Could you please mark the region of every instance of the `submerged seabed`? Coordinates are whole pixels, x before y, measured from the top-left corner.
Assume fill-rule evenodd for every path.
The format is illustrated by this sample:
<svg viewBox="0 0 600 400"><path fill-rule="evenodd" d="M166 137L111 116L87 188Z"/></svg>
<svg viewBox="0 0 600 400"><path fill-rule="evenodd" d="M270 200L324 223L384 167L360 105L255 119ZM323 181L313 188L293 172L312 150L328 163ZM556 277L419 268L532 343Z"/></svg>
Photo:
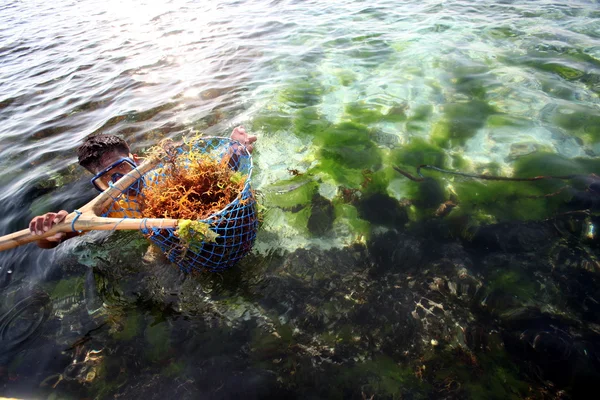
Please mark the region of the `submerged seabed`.
<svg viewBox="0 0 600 400"><path fill-rule="evenodd" d="M72 158L83 137L100 132L121 134L141 151L166 136L178 139L192 131L223 135L240 122L257 135L253 181L262 209L262 223L253 252L234 268L219 274L184 275L155 252L138 232L93 233L64 243L54 252L39 252L31 246L0 254L0 394L12 397L55 399L88 398L203 398L464 399L577 399L593 393L600 376L600 265L598 260L600 117L600 15L594 2L436 1L402 2L211 2L211 6L180 0L149 7L142 3L127 7L120 2L83 1L69 5L14 2L5 6L0 34L0 108L1 230L19 230L33 215L63 207L71 209L85 203L87 178ZM425 169L415 172L420 164L476 175L518 177L555 176L535 181L493 181Z"/></svg>
<svg viewBox="0 0 600 400"><path fill-rule="evenodd" d="M405 229L395 229L376 234L365 244L327 250L303 249L277 254L247 256L238 267L224 273L186 277L151 251L145 254L143 263L126 261L139 258L149 244L136 233L116 233L103 243L77 244L60 255L67 277L38 289L40 293L19 302L18 295L4 296L3 303L15 303L11 316L3 318L2 333L20 336L2 355L11 361L3 372L13 395L34 393L51 398L91 397L96 398L237 398L499 398L579 398L594 388L600 375L600 283L597 257L600 240L589 231L600 222L600 217L575 212L540 222L510 222L483 226L466 239L456 236L456 222L433 217ZM80 263L95 265L93 271Z"/></svg>

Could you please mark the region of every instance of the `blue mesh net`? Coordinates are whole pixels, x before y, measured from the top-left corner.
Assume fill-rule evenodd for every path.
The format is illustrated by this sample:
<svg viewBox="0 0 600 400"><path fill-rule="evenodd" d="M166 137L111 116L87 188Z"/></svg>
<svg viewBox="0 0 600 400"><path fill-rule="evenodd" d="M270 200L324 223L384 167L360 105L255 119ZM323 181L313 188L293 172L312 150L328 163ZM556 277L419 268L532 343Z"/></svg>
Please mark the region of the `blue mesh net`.
<svg viewBox="0 0 600 400"><path fill-rule="evenodd" d="M228 166L246 177L244 186L240 194L222 210L199 221L209 225L210 229L219 236L212 242L204 241L185 246L177 235L175 229L147 228L142 224L141 230L161 249L168 259L178 265L181 270L188 273L196 271L218 271L226 269L234 265L250 251L255 240L258 226L257 204L251 189L252 159L244 147L238 142L225 137L202 137L190 144L169 150L178 157L186 159L187 149L191 148L219 161L228 156ZM161 171L164 164L158 164L154 169L143 176L116 197L111 205L101 216L119 218L144 218L142 206L143 202L143 189L148 185L165 178Z"/></svg>

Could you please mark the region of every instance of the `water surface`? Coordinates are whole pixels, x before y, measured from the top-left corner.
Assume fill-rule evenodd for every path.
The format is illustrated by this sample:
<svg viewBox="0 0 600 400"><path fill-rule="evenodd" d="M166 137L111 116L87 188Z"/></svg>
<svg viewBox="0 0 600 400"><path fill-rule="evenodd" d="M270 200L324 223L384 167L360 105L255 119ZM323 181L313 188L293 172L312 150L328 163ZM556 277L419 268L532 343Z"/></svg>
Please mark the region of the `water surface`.
<svg viewBox="0 0 600 400"><path fill-rule="evenodd" d="M282 397L323 398L576 398L595 383L600 373L600 313L597 173L600 169L600 11L594 1L370 1L240 1L190 2L99 1L47 2L29 0L3 2L0 11L0 235L25 228L33 215L81 206L95 195L86 172L77 165L76 149L87 136L99 133L119 134L140 154L165 137L178 139L196 132L225 136L240 123L257 135L254 182L266 211L254 251L232 271L187 278L149 249L140 233L89 234L46 252L30 245L0 253L1 320L0 393L10 397L43 398L179 397L188 398ZM425 170L426 181L413 181L395 171L394 166L415 175L420 163L472 174L527 177L574 174L574 178L523 182L489 181Z"/></svg>

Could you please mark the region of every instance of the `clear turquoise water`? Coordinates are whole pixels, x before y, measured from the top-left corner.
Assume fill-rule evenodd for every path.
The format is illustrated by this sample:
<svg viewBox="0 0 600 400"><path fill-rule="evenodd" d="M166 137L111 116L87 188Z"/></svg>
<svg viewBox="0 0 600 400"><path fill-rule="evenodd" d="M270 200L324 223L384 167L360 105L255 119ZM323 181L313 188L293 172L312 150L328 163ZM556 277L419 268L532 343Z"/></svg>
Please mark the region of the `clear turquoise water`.
<svg viewBox="0 0 600 400"><path fill-rule="evenodd" d="M597 346L597 291L583 284L598 279L596 218L591 210L582 220L553 222L566 237L547 239L511 236L512 229L590 207L566 208L576 190L589 194L588 181L533 183L484 182L428 172L438 183L429 189L394 172L393 164L413 173L423 163L460 171L513 176L588 174L600 172L600 12L596 2L495 1L322 1L123 2L86 0L78 2L6 1L0 8L0 235L23 229L34 215L63 208L71 210L93 197L85 171L76 165L76 149L86 136L102 132L122 135L139 154L164 137L179 138L193 131L224 135L241 123L257 135L255 185L267 210L254 252L239 269L218 276L178 279L176 270L150 257L137 237L92 235L47 252L28 246L0 253L3 317L0 331L6 344L0 359L1 393L9 396L63 398L146 395L231 398L238 386L257 399L276 394L320 398L479 396L526 397L528 384L536 397L549 379L568 392L574 389L548 372L539 380L527 368L533 357L477 353L490 374L479 387L466 373L447 374L446 353L463 345L460 332L514 332L518 324L506 317L507 310L484 317L467 302L455 302L456 287L485 287L472 296L479 305L499 288L518 300L518 310L535 308L553 317L578 316L564 326L590 327L580 334ZM411 315L432 283L443 278L449 297L444 323L429 325ZM522 328L521 340L506 333L502 339L507 349L520 340L530 347L546 335L557 343L564 339L549 327ZM568 295L554 271L571 264L580 266L585 278L574 278L578 289ZM487 225L506 233L506 244L498 243L500 262L484 255L492 247L482 234ZM446 200L459 204L438 227L433 213ZM390 232L401 235L379 247L379 238ZM423 256L394 258L410 247ZM549 261L552 269L528 264L532 259ZM515 250L509 239L519 241L528 251ZM446 249L459 242L466 253ZM92 338L74 350L72 344L82 338ZM343 199L346 190L363 200ZM447 272L438 260L453 260ZM333 390L323 375L331 377L339 391ZM415 265L396 271L394 263ZM61 382L42 381L62 374ZM484 321L500 318L500 327ZM586 359L593 372L598 362ZM72 362L82 369L66 371Z"/></svg>

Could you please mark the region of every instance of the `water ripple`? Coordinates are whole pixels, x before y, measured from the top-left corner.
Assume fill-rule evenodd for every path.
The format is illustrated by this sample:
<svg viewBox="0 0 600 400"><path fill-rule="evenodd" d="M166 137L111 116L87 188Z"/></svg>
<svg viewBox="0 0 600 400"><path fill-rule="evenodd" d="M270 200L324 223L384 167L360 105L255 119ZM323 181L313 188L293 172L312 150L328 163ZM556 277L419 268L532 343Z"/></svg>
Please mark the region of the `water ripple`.
<svg viewBox="0 0 600 400"><path fill-rule="evenodd" d="M235 123L249 123L266 111L285 120L307 109L333 123L346 120L348 106L406 109L412 123L381 124L369 127L401 144L413 137L429 138L436 123L450 117L453 110L475 107L485 115L502 115L523 122L502 137L490 133L484 118L456 117L455 123L470 128L472 135L451 150L478 166L503 161L512 141L535 140L561 154L599 156L600 146L591 140L600 105L600 15L594 2L574 1L563 4L552 1L405 1L378 0L370 3L355 1L246 0L205 2L174 0L168 2L104 0L84 0L71 2L11 1L0 3L0 235L25 227L33 215L63 207L76 207L87 199L85 172L76 167L76 148L87 136L99 133L117 133L132 143L133 151L141 151L165 136L176 137L191 129L225 132ZM280 135L271 150L279 146L290 151L257 158L258 181L270 185L288 174L285 168L275 169L270 165L286 165L299 150L288 146L292 132L272 128L257 132L265 138ZM0 253L0 265L19 265L25 275L30 268L32 280L41 279L39 253L34 249ZM535 127L529 137L519 131L523 125ZM418 110L428 109L417 119Z"/></svg>

